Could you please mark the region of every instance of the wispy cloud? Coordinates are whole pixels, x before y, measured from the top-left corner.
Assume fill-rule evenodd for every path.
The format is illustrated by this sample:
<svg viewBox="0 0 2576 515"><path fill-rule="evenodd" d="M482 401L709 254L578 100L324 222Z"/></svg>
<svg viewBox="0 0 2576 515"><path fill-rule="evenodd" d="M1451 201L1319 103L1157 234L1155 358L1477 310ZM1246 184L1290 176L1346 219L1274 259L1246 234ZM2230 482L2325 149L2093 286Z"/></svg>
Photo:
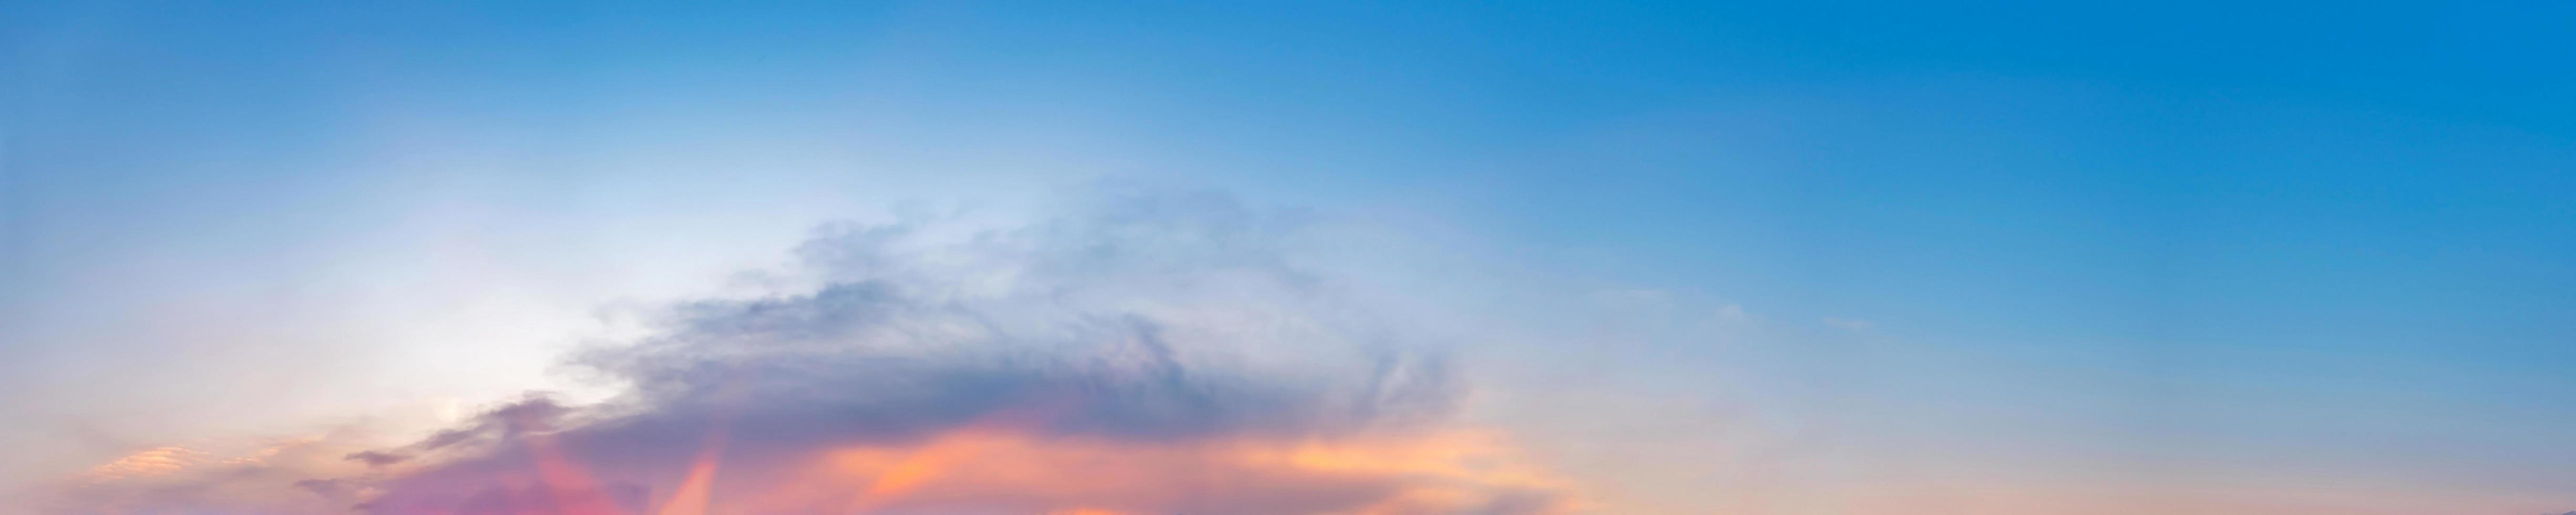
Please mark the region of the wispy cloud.
<svg viewBox="0 0 2576 515"><path fill-rule="evenodd" d="M239 484L290 485L304 496L269 511L284 514L340 501L372 513L1174 513L1556 513L1577 510L1583 501L1569 483L1519 458L1504 435L1452 423L1449 415L1466 389L1443 356L1391 338L1390 323L1336 294L1335 278L1295 266L1288 247L1301 226L1298 213L1249 209L1222 195L1120 193L1026 225L973 227L942 220L829 227L803 246L784 286L768 294L677 302L646 337L593 347L568 360L577 373L623 387L626 394L604 403L574 406L540 395L502 406L407 446L329 450L341 464L277 474L196 478L171 484L210 488ZM83 501L133 501L178 508L206 500L178 491L93 490ZM136 474L159 470L158 456L128 462Z"/></svg>

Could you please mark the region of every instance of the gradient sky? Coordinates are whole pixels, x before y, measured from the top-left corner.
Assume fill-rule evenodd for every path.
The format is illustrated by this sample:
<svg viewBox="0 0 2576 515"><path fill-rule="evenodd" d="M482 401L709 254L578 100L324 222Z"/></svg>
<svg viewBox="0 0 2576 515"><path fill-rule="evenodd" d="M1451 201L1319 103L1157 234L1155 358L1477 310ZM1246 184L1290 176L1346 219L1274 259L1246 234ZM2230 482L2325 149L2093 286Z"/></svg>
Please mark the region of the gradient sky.
<svg viewBox="0 0 2576 515"><path fill-rule="evenodd" d="M1466 418L1503 429L1623 513L2541 513L2576 509L2576 233L2576 6L2555 2L1919 6L1885 2L1308 4L836 2L712 6L675 3L0 2L0 416L0 483L37 484L144 448L300 432L362 418L421 432L530 389L581 392L557 366L567 348L631 333L619 312L740 291L748 273L783 266L822 223L957 216L1004 228L1046 217L1102 182L1158 191L1204 191L1318 220L1302 254L1357 284L1351 294L1441 340L1477 376Z"/></svg>

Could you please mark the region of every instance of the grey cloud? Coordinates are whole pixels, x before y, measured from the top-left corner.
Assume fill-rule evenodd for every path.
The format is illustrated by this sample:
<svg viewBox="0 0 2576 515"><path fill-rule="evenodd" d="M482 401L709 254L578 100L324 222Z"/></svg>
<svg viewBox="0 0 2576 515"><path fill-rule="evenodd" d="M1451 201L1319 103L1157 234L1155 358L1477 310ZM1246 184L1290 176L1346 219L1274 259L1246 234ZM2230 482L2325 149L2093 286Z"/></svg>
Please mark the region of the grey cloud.
<svg viewBox="0 0 2576 515"><path fill-rule="evenodd" d="M410 455L388 451L361 451L347 454L344 459L365 463L372 466L384 466L402 462L410 459Z"/></svg>

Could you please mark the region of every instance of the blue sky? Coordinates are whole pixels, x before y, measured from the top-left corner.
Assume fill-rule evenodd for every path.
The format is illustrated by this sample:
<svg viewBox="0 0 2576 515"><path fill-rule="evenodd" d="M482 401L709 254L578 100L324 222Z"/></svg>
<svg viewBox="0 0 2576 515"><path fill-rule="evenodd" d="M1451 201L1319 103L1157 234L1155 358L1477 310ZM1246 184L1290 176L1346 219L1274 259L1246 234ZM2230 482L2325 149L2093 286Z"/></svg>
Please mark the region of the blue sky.
<svg viewBox="0 0 2576 515"><path fill-rule="evenodd" d="M1596 359L1677 404L1724 403L1754 418L1838 437L1817 480L1856 488L1926 488L1911 470L1957 466L1994 485L2103 474L2098 484L2051 491L2085 507L2120 503L2061 491L2161 492L2171 487L2261 506L2394 513L2576 510L2576 7L2547 3L2177 3L2138 7L2001 4L1940 7L1877 2L1200 5L1204 4L157 4L130 1L0 5L0 359L19 364L0 384L8 418L41 421L0 443L69 464L186 433L247 434L345 417L384 396L484 401L549 383L551 358L605 307L710 295L747 270L774 265L818 224L922 209L1031 214L1062 189L1105 179L1181 189L1219 189L1250 204L1308 210L1391 253L1349 260L1425 289L1391 301L1574 331L1609 329L1623 344L1547 341L1459 353L1542 365L1562 354L1619 354ZM1565 312L1602 292L1651 292L1660 309L1705 314L1737 309L1765 322L1743 344L1706 346L1707 334ZM1615 461L1580 451L1602 435L1527 429L1567 462ZM1835 512L1854 508L1783 499L1726 508L1751 513ZM2031 509L2036 503L1926 505L1961 512ZM309 356L319 371L281 372L271 363ZM2446 507L2393 503L2376 495L2457 502Z"/></svg>

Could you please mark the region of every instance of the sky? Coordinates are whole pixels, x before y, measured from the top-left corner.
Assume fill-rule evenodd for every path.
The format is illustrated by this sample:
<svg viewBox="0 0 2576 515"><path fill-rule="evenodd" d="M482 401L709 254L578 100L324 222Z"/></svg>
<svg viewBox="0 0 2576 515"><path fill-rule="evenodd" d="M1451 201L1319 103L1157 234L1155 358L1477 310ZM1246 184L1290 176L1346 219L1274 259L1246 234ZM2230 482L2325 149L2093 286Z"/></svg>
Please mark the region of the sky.
<svg viewBox="0 0 2576 515"><path fill-rule="evenodd" d="M2576 180L2576 6L2551 2L2179 2L2134 6L1871 2L812 2L0 2L0 421L0 501L25 513L735 513L2546 514L2576 508Z"/></svg>

